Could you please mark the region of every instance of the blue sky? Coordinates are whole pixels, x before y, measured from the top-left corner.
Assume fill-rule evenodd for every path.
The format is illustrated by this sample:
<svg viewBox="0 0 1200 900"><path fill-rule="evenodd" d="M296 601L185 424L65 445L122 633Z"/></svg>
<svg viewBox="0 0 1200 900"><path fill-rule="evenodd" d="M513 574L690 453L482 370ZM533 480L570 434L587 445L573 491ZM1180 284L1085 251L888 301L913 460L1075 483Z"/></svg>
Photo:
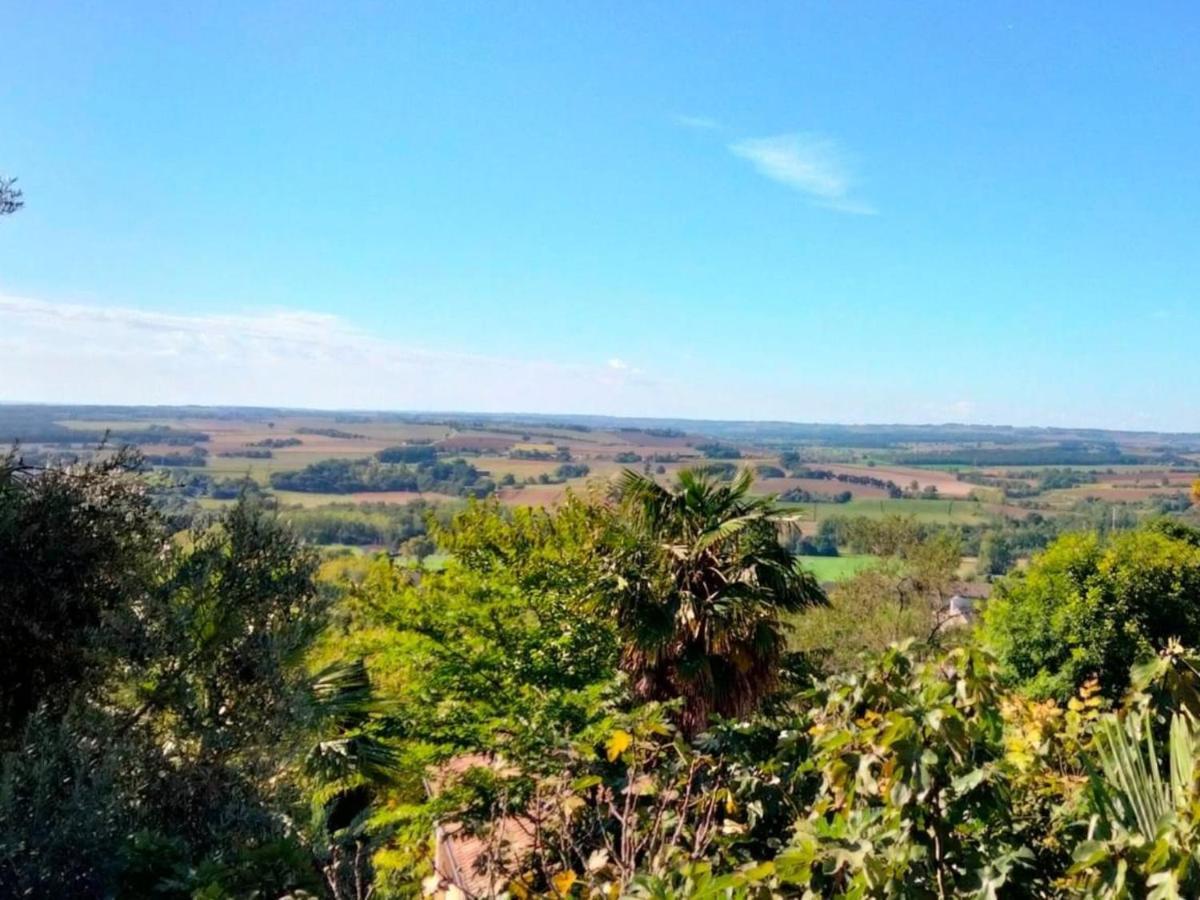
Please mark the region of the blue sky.
<svg viewBox="0 0 1200 900"><path fill-rule="evenodd" d="M7 35L0 61L0 173L19 176L28 207L0 223L0 400L245 403L357 408L507 410L833 421L958 421L1200 430L1200 53L1200 13L1193 4L897 3L16 3L0 0Z"/></svg>

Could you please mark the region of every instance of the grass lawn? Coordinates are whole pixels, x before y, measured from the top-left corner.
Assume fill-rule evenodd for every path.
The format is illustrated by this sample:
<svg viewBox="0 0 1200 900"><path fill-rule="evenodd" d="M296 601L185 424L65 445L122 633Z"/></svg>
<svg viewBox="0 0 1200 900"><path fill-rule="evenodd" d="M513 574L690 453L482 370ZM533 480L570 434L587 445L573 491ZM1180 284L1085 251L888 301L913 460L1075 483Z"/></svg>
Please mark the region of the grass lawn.
<svg viewBox="0 0 1200 900"><path fill-rule="evenodd" d="M818 580L822 582L841 581L849 578L863 570L869 568L878 562L879 557L868 554L846 555L836 557L816 556L800 556L799 559L804 566L815 574Z"/></svg>

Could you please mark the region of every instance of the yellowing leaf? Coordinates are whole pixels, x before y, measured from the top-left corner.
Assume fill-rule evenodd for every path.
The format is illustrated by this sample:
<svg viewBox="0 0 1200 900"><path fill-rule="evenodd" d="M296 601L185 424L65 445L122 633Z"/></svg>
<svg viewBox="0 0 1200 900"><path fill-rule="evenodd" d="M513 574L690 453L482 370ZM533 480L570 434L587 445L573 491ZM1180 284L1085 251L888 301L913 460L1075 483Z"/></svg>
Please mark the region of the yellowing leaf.
<svg viewBox="0 0 1200 900"><path fill-rule="evenodd" d="M576 874L571 870L560 872L553 876L552 880L553 886L556 892L561 895L565 895L569 893L577 878Z"/></svg>
<svg viewBox="0 0 1200 900"><path fill-rule="evenodd" d="M632 736L627 732L623 730L616 730L606 743L607 756L609 762L614 762L632 743Z"/></svg>

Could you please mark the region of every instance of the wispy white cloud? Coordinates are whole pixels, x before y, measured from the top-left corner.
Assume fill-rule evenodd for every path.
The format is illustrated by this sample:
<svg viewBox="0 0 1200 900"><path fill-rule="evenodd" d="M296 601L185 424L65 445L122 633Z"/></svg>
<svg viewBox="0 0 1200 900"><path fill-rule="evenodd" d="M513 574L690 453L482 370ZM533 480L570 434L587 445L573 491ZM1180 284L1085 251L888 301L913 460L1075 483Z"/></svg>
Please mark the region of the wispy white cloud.
<svg viewBox="0 0 1200 900"><path fill-rule="evenodd" d="M678 114L674 114L671 118L674 123L681 126L692 129L710 131L719 129L721 127L719 122L709 117Z"/></svg>
<svg viewBox="0 0 1200 900"><path fill-rule="evenodd" d="M833 140L819 135L803 133L793 133L768 137L743 139L728 146L731 152L751 163L760 174L803 193L820 206L841 212L864 215L876 214L873 206L852 196L854 181L842 152Z"/></svg>
<svg viewBox="0 0 1200 900"><path fill-rule="evenodd" d="M606 412L640 404L638 398L663 386L620 360L569 363L426 348L372 335L336 315L284 309L231 314L197 314L59 303L0 295L0 400L22 401L172 404L199 403L390 409L451 409Z"/></svg>
<svg viewBox="0 0 1200 900"><path fill-rule="evenodd" d="M970 399L960 399L952 403L950 407L954 415L961 421L970 421L971 417L976 413L977 407L976 402Z"/></svg>
<svg viewBox="0 0 1200 900"><path fill-rule="evenodd" d="M619 358L613 358L608 360L607 364L610 369L617 370L625 370L629 368L629 365L623 360Z"/></svg>

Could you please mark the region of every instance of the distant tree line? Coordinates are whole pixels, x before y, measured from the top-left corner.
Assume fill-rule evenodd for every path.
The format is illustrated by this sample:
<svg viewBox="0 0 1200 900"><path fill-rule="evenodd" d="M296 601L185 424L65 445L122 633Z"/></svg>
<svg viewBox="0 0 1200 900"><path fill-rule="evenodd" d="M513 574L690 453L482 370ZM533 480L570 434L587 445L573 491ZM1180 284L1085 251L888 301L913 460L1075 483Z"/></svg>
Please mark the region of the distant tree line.
<svg viewBox="0 0 1200 900"><path fill-rule="evenodd" d="M142 458L147 465L153 466L176 467L201 467L207 465L208 452L204 447L194 446L185 451L176 451L159 454L144 454Z"/></svg>
<svg viewBox="0 0 1200 900"><path fill-rule="evenodd" d="M570 448L564 446L558 446L552 451L537 449L516 448L509 451L509 458L516 459L547 461L559 460L568 462L571 458Z"/></svg>
<svg viewBox="0 0 1200 900"><path fill-rule="evenodd" d="M430 491L457 496L484 497L494 490L495 484L472 465L461 459L444 462L421 462L414 465L383 462L375 458L361 459L330 459L318 461L298 471L272 473L269 480L274 489L319 493L346 493L399 491L422 492Z"/></svg>
<svg viewBox="0 0 1200 900"><path fill-rule="evenodd" d="M961 448L953 450L910 453L901 455L897 462L908 465L955 466L1084 465L1111 464L1133 464L1151 460L1148 456L1127 454L1114 443L1093 443L1069 441L1047 446L1014 447ZM1160 461L1164 458L1160 456L1153 459Z"/></svg>
<svg viewBox="0 0 1200 900"><path fill-rule="evenodd" d="M295 429L296 434L322 436L339 439L356 440L366 439L366 435L350 432L335 428L315 427L301 427Z"/></svg>
<svg viewBox="0 0 1200 900"><path fill-rule="evenodd" d="M61 416L60 408L0 407L0 444L98 444L103 441L116 445L139 445L154 444L176 446L185 446L209 441L209 435L203 431L176 429L168 426L156 425L138 429L108 429L67 427L55 420Z"/></svg>
<svg viewBox="0 0 1200 900"><path fill-rule="evenodd" d="M832 494L811 491L796 487L783 492L778 495L778 500L786 502L813 503L834 503L839 504L846 503L853 499L852 491L847 490Z"/></svg>
<svg viewBox="0 0 1200 900"><path fill-rule="evenodd" d="M733 462L714 462L694 467L695 471L700 475L720 481L732 481L739 468Z"/></svg>
<svg viewBox="0 0 1200 900"><path fill-rule="evenodd" d="M742 455L739 449L733 446L715 442L694 445L696 450L700 451L705 457L712 459L740 459Z"/></svg>
<svg viewBox="0 0 1200 900"><path fill-rule="evenodd" d="M654 437L671 438L685 437L685 432L678 429L667 427L660 428L654 427L645 428L633 427L621 427L619 430L624 433L639 433Z"/></svg>
<svg viewBox="0 0 1200 900"><path fill-rule="evenodd" d="M303 442L298 438L291 437L285 438L268 438L246 444L247 447L257 447L278 449L302 445Z"/></svg>
<svg viewBox="0 0 1200 900"><path fill-rule="evenodd" d="M579 463L563 463L558 466L555 471L555 477L564 480L585 477L590 473L590 468L587 464Z"/></svg>
<svg viewBox="0 0 1200 900"><path fill-rule="evenodd" d="M386 448L375 454L377 459L386 463L430 463L435 461L437 457L437 450L432 445L403 445Z"/></svg>
<svg viewBox="0 0 1200 900"><path fill-rule="evenodd" d="M792 477L797 478L819 480L830 480L844 483L875 487L886 491L889 497L895 499L903 496L903 490L891 480L886 480L872 476L849 473L835 472L828 469L822 469L799 466L791 466L788 474ZM781 461L790 460L789 454L781 455Z"/></svg>

